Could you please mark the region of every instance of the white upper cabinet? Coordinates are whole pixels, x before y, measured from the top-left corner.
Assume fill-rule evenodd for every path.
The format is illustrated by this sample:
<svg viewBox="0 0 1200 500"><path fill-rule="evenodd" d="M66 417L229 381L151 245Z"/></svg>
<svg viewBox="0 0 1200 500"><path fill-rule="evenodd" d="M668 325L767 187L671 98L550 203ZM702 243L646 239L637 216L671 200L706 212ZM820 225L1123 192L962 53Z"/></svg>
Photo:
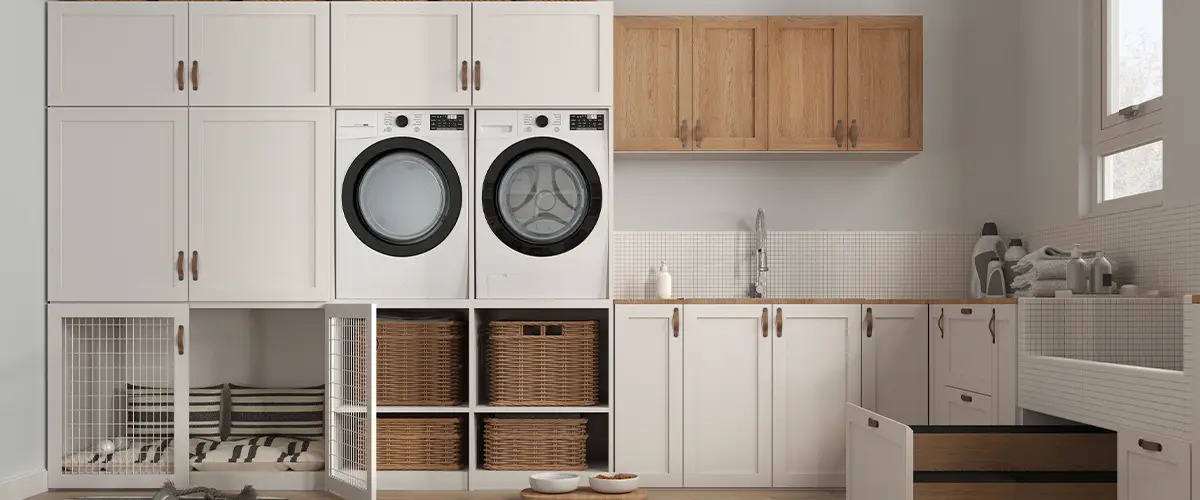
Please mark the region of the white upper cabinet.
<svg viewBox="0 0 1200 500"><path fill-rule="evenodd" d="M47 2L47 101L50 106L187 106L188 96L185 85L185 63L188 59L188 4L181 2Z"/></svg>
<svg viewBox="0 0 1200 500"><path fill-rule="evenodd" d="M689 305L684 308L684 396L683 459L685 487L770 487L772 475L771 400L771 348L769 307L754 305Z"/></svg>
<svg viewBox="0 0 1200 500"><path fill-rule="evenodd" d="M192 109L190 113L190 197L189 224L192 271L189 294L192 301L325 301L331 297L332 257L332 193L333 189L331 112L327 109Z"/></svg>
<svg viewBox="0 0 1200 500"><path fill-rule="evenodd" d="M330 61L329 8L328 2L191 2L190 7L190 51L189 72L190 104L194 106L329 106Z"/></svg>
<svg viewBox="0 0 1200 500"><path fill-rule="evenodd" d="M862 407L908 425L925 425L929 423L928 307L924 305L884 305L875 304L862 306L863 319L862 362Z"/></svg>
<svg viewBox="0 0 1200 500"><path fill-rule="evenodd" d="M330 4L332 45L332 102L334 106L468 106L471 102L471 18L472 4L468 2L335 2Z"/></svg>
<svg viewBox="0 0 1200 500"><path fill-rule="evenodd" d="M845 428L847 403L860 404L861 390L860 307L856 305L774 305L772 330L773 354L773 487L838 488L845 486L846 447Z"/></svg>
<svg viewBox="0 0 1200 500"><path fill-rule="evenodd" d="M682 305L618 305L615 312L614 421L614 436L615 470L637 470L643 487L660 487L679 488L683 486L683 341L684 331Z"/></svg>
<svg viewBox="0 0 1200 500"><path fill-rule="evenodd" d="M188 285L182 257L187 247L187 110L178 108L144 109L52 109L48 111L47 150L47 294L50 301L171 302L188 300Z"/></svg>
<svg viewBox="0 0 1200 500"><path fill-rule="evenodd" d="M473 4L473 73L474 105L483 106L611 106L613 102L613 33L612 2L597 1L593 2L477 2Z"/></svg>

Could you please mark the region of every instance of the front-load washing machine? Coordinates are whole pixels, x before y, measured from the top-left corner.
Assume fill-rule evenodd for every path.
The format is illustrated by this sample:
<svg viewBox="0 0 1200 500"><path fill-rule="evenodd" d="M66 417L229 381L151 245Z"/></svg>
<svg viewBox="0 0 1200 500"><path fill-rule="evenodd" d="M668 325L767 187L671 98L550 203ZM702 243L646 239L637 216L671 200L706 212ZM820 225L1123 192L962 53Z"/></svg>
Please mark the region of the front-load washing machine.
<svg viewBox="0 0 1200 500"><path fill-rule="evenodd" d="M608 114L604 111L548 110L539 111L479 110L476 115L476 234L476 294L478 298L565 299L608 298L610 152L608 134Z"/></svg>
<svg viewBox="0 0 1200 500"><path fill-rule="evenodd" d="M469 274L470 226L468 222L469 178L469 134L466 111L416 110L338 110L336 117L336 162L337 168L335 253L336 297L342 299L468 299Z"/></svg>

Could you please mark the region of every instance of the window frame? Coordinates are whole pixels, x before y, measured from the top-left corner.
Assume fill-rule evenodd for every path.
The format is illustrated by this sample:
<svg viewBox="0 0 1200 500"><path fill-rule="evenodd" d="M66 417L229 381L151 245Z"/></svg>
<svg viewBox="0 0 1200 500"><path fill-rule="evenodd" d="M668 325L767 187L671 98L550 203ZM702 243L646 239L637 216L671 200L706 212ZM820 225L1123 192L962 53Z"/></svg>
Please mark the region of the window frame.
<svg viewBox="0 0 1200 500"><path fill-rule="evenodd" d="M1099 216L1157 206L1161 206L1163 201L1163 189L1156 190L1111 200L1104 200L1104 159L1109 156L1159 141L1164 140L1164 102L1163 95L1136 105L1138 111L1137 116L1125 117L1120 112L1108 113L1113 97L1110 92L1109 82L1118 77L1112 55L1115 41L1116 19L1113 13L1117 0L1103 0L1094 4L1092 15L1093 25L1091 30L1093 43L1092 72L1093 88L1091 104L1093 118L1091 128L1092 145L1087 179L1088 187L1085 191L1089 196L1087 207L1087 216Z"/></svg>

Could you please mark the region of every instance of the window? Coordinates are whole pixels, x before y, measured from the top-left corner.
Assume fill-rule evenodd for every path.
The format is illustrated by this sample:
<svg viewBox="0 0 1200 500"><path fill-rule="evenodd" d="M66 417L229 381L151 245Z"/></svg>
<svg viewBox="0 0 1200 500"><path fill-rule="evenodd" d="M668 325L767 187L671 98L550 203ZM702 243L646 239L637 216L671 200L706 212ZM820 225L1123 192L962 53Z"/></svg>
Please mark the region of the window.
<svg viewBox="0 0 1200 500"><path fill-rule="evenodd" d="M1163 0L1101 0L1095 24L1097 56L1095 60L1097 111L1092 134L1094 164L1092 179L1095 195L1092 205L1093 213L1106 213L1160 204L1163 184L1163 21Z"/></svg>

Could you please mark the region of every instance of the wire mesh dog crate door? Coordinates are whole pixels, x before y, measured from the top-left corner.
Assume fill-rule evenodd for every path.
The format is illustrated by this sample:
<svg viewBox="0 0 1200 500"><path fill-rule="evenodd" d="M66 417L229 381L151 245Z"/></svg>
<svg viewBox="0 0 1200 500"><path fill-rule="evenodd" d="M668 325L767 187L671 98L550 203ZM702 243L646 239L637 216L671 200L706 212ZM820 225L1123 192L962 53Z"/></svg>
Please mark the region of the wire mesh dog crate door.
<svg viewBox="0 0 1200 500"><path fill-rule="evenodd" d="M176 407L186 408L186 363L183 359L183 321L171 314L159 317L122 315L131 311L115 311L112 316L65 316L52 318L62 330L52 341L54 352L61 353L60 377L53 377L51 390L62 390L54 409L61 420L61 427L50 451L61 456L60 478L72 478L69 484L51 486L139 487L156 485L167 479L177 480L186 475L186 463L176 468L180 453L186 458L186 450L177 450L177 442L186 446L186 412L181 420L176 418Z"/></svg>
<svg viewBox="0 0 1200 500"><path fill-rule="evenodd" d="M376 459L375 448L375 417L376 401L374 360L376 347L375 308L372 304L326 305L327 339L327 402L328 490L350 500L374 500Z"/></svg>

